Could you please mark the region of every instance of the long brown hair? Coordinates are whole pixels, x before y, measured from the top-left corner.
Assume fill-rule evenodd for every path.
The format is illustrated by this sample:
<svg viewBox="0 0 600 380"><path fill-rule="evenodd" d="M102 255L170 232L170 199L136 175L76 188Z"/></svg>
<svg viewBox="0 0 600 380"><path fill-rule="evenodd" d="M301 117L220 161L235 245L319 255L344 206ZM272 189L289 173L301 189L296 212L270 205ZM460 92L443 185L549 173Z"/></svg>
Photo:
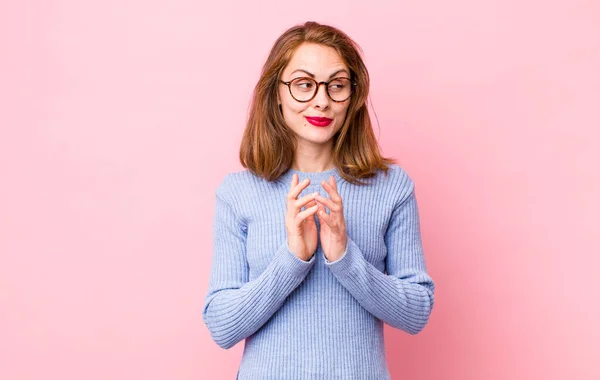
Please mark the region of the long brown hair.
<svg viewBox="0 0 600 380"><path fill-rule="evenodd" d="M271 181L277 179L291 167L296 147L295 135L286 124L278 106L277 95L280 76L290 60L295 50L303 43L315 43L335 48L351 71L351 78L357 85L352 95L343 126L333 137L333 155L334 163L342 176L346 181L356 184L364 184L358 179L374 177L379 168L387 174L387 164L394 163L394 159L382 157L371 123L367 108L367 100L369 89L369 74L361 56L363 52L356 42L339 29L310 21L300 25L293 26L286 31L276 40L264 65L253 95L249 115L242 139L239 156L241 164L255 174Z"/></svg>

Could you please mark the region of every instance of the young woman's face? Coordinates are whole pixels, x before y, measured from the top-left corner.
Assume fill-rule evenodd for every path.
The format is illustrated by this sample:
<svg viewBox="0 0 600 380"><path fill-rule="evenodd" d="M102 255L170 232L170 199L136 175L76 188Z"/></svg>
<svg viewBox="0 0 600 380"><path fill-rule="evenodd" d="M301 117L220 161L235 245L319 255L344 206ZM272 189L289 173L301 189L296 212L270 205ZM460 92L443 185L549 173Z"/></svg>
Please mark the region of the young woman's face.
<svg viewBox="0 0 600 380"><path fill-rule="evenodd" d="M350 103L350 98L340 103L332 100L327 94L325 85L320 85L317 93L312 100L305 102L299 102L293 98L288 87L280 82L278 92L278 101L281 105L284 118L287 125L292 129L300 143L314 145L320 145L328 142L342 126ZM311 43L305 43L297 48L288 64L284 70L280 79L287 82L299 77L307 77L315 79L317 82L330 80L337 77L350 78L350 71L336 50L327 46ZM332 121L326 126L313 125L308 121L310 117L328 118ZM311 85L307 82L300 85L299 89L307 90ZM331 88L331 93L335 97L335 88Z"/></svg>

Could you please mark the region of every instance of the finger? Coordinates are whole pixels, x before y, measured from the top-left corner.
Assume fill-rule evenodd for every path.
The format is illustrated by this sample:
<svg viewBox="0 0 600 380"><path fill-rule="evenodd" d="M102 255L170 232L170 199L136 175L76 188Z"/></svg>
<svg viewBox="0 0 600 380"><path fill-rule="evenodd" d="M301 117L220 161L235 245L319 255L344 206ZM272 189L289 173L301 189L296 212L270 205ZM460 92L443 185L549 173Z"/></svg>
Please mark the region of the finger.
<svg viewBox="0 0 600 380"><path fill-rule="evenodd" d="M330 176L330 178L329 182L331 185L335 190L337 193L337 182L336 184L335 178L334 176Z"/></svg>
<svg viewBox="0 0 600 380"><path fill-rule="evenodd" d="M315 205L303 211L298 213L294 220L297 228L301 225L302 221L307 218L314 214L318 209L318 205Z"/></svg>
<svg viewBox="0 0 600 380"><path fill-rule="evenodd" d="M306 205L307 208L312 207L319 204L316 200L312 199L314 200L309 201Z"/></svg>
<svg viewBox="0 0 600 380"><path fill-rule="evenodd" d="M314 201L312 201L306 204L307 209L310 209L311 207L318 206L318 202ZM305 220L307 224L308 223L315 223L315 219L313 216L312 218L308 218ZM319 211L319 207L317 207L317 209L315 213Z"/></svg>
<svg viewBox="0 0 600 380"><path fill-rule="evenodd" d="M331 215L326 213L326 210L322 206L317 212L317 217L318 217L320 221L325 223L332 229L334 228L335 224L333 220Z"/></svg>
<svg viewBox="0 0 600 380"><path fill-rule="evenodd" d="M341 203L342 200L340 195L338 193L336 188L328 182L324 181L321 182L322 187L326 190L332 200L336 203Z"/></svg>
<svg viewBox="0 0 600 380"><path fill-rule="evenodd" d="M324 204L320 202L316 201L319 206L319 210L317 211L322 211L326 213L327 213L327 210Z"/></svg>
<svg viewBox="0 0 600 380"><path fill-rule="evenodd" d="M295 213L298 213L302 207L307 206L307 203L314 201L315 198L318 193L319 192L313 192L315 193L308 194L294 201L292 206Z"/></svg>
<svg viewBox="0 0 600 380"><path fill-rule="evenodd" d="M302 191L302 190L308 186L310 182L309 178L304 179L303 181L298 183L298 179L297 174L294 174L293 177L292 181L290 185L290 190L288 193L288 200L295 200Z"/></svg>
<svg viewBox="0 0 600 380"><path fill-rule="evenodd" d="M292 179L290 183L290 187L289 190L291 191L298 183L298 178L297 174L294 173L292 176Z"/></svg>
<svg viewBox="0 0 600 380"><path fill-rule="evenodd" d="M319 207L317 211L317 216L319 216L322 214L320 213L328 214L327 211L326 207L321 203L319 202L316 203L320 206Z"/></svg>
<svg viewBox="0 0 600 380"><path fill-rule="evenodd" d="M341 207L340 205L335 203L330 199L324 197L319 194L315 197L317 201L323 204L333 212L339 212L341 211Z"/></svg>

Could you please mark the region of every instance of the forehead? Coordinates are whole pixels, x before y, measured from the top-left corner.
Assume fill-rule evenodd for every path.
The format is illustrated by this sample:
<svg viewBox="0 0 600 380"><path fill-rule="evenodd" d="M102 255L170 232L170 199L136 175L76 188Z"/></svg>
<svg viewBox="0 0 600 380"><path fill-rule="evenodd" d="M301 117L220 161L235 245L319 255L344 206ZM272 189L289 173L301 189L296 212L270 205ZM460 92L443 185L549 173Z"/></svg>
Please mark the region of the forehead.
<svg viewBox="0 0 600 380"><path fill-rule="evenodd" d="M297 47L283 73L284 75L292 72L297 69L302 69L315 74L317 78L321 77L328 78L331 73L340 69L348 69L342 58L334 48L318 44L309 43L305 43Z"/></svg>

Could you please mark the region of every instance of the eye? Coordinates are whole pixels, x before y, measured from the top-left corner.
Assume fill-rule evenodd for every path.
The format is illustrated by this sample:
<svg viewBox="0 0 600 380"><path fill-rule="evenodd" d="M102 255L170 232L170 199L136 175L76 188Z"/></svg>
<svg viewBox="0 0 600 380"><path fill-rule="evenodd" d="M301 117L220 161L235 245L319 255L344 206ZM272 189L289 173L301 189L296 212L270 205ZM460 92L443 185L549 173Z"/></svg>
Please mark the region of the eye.
<svg viewBox="0 0 600 380"><path fill-rule="evenodd" d="M292 81L292 90L298 92L308 92L306 93L313 91L314 86L314 82L311 79L307 78L298 78Z"/></svg>
<svg viewBox="0 0 600 380"><path fill-rule="evenodd" d="M345 80L339 79L340 80L335 80L330 83L329 85L329 89L335 91L339 91L343 90L347 86L347 82Z"/></svg>
<svg viewBox="0 0 600 380"><path fill-rule="evenodd" d="M307 89L312 87L313 85L313 83L308 81L302 81L297 84L299 87Z"/></svg>

